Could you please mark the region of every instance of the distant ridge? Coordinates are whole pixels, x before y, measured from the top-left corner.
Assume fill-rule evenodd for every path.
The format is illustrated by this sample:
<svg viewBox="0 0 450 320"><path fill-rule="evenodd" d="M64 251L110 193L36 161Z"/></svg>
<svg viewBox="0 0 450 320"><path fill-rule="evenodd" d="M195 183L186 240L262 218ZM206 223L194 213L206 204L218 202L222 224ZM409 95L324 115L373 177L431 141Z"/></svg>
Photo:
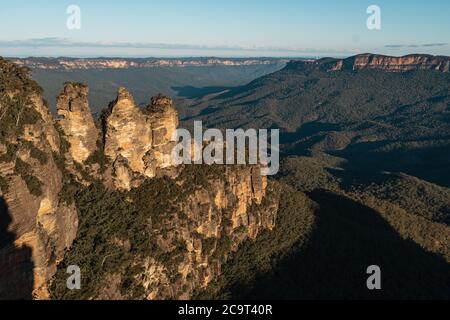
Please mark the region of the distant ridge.
<svg viewBox="0 0 450 320"><path fill-rule="evenodd" d="M241 66L264 65L273 65L281 63L287 63L290 59L268 58L220 58L214 57L192 58L103 58L76 58L64 57L52 58L30 57L28 58L9 58L12 62L20 66L25 66L34 69L57 70L80 70L103 69L127 69L165 67L193 67L216 66Z"/></svg>
<svg viewBox="0 0 450 320"><path fill-rule="evenodd" d="M433 70L448 73L450 70L450 57L446 56L436 56L421 54L413 54L400 57L387 56L367 53L353 56L345 59L325 58L317 60L297 61L293 61L287 64L286 70L319 70L328 72L339 71L353 71L369 69L376 69L391 72L404 72L418 70Z"/></svg>

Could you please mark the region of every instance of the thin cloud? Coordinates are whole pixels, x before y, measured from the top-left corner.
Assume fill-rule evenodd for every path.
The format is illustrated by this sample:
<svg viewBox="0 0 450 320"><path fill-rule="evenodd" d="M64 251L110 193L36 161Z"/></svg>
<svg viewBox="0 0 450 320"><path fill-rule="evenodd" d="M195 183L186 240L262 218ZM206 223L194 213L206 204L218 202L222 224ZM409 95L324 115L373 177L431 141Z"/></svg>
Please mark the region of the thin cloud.
<svg viewBox="0 0 450 320"><path fill-rule="evenodd" d="M17 48L51 48L55 47L64 48L119 48L142 49L157 49L180 50L210 50L233 51L248 51L304 53L321 53L326 52L331 54L336 53L345 53L347 50L318 49L310 48L276 47L241 46L211 46L203 45L181 44L152 43L138 42L113 42L99 41L93 42L73 41L66 38L49 37L45 38L40 38L23 40L1 41L0 39L0 47Z"/></svg>
<svg viewBox="0 0 450 320"><path fill-rule="evenodd" d="M423 47L440 47L448 45L448 43L433 43L429 44L424 44Z"/></svg>
<svg viewBox="0 0 450 320"><path fill-rule="evenodd" d="M412 44L408 45L400 44L391 44L385 45L385 48L389 48L393 49L409 47L408 48L428 47L439 47L446 46L449 44L447 43L430 43L428 44Z"/></svg>

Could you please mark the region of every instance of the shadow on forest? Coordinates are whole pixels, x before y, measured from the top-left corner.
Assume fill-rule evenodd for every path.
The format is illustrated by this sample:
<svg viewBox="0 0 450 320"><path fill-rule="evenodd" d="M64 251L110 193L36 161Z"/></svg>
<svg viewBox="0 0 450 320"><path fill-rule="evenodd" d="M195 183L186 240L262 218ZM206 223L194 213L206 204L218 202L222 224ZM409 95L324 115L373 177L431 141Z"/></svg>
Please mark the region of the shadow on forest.
<svg viewBox="0 0 450 320"><path fill-rule="evenodd" d="M205 87L201 87L199 88L191 86L185 86L181 87L172 87L173 90L176 91L177 96L188 99L201 98L211 94L214 94L223 92L226 90L230 89L230 87L213 86Z"/></svg>
<svg viewBox="0 0 450 320"><path fill-rule="evenodd" d="M376 149L380 147L374 143L365 143L351 146L342 151L334 152L328 152L332 155L344 158L349 161L342 167L349 171L361 171L361 174L370 175L380 171L403 172L429 182L449 188L450 186L450 161L450 145L435 147L429 146L414 150L403 149L401 148L383 152L376 152Z"/></svg>
<svg viewBox="0 0 450 320"><path fill-rule="evenodd" d="M8 230L9 225L13 222L9 213L7 204L4 199L0 196L0 300L28 300L32 299L32 295L34 279L33 271L34 265L32 258L32 252L31 248L27 246L23 246L19 248L15 247L16 235Z"/></svg>
<svg viewBox="0 0 450 320"><path fill-rule="evenodd" d="M277 264L271 272L257 277L251 286L236 284L231 288L231 298L236 299L348 299L354 298L369 299L385 298L390 299L409 299L450 298L450 267L442 257L425 251L412 241L403 239L377 212L346 197L323 191L315 191L309 196L321 206L317 214L317 225L308 244ZM382 290L371 291L366 288L367 275L366 270L369 265L377 265L381 267Z"/></svg>

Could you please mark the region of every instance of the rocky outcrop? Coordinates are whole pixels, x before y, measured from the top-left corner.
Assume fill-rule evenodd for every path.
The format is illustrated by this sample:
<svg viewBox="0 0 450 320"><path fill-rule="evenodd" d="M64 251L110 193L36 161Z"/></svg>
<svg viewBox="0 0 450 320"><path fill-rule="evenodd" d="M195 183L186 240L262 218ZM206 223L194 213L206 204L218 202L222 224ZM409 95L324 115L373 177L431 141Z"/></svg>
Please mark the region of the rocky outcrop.
<svg viewBox="0 0 450 320"><path fill-rule="evenodd" d="M117 99L111 104L109 113L105 118L105 146L104 153L112 164L111 177L115 188L128 190L132 187L138 185L142 178L151 178L156 176L159 170L173 166L171 152L175 144L175 131L178 125L178 116L170 98L161 96L153 98L151 104L143 110L137 107L131 94L124 88L120 88Z"/></svg>
<svg viewBox="0 0 450 320"><path fill-rule="evenodd" d="M88 102L88 87L78 83L67 83L57 100L58 122L62 136L67 144L67 150L65 154L66 166L80 181L86 184L85 174L81 173L80 170L95 178L103 181L112 188L123 190L128 190L139 185L146 178L154 177L165 169L172 166L171 151L174 145L174 136L178 123L177 113L170 98L162 96L153 97L150 105L145 108L141 108L136 105L132 96L125 88L120 88L116 100L112 102L102 117L103 127L101 132L96 126ZM99 165L91 162L91 158L100 153L104 154L108 162L104 174L99 172ZM104 142L104 146L101 146L100 140Z"/></svg>
<svg viewBox="0 0 450 320"><path fill-rule="evenodd" d="M416 54L399 57L388 56L373 54L362 54L344 59L323 58L318 60L300 61L295 61L288 64L286 68L291 69L310 71L316 69L328 72L345 71L372 70L382 70L388 72L403 72L421 70L431 70L445 73L450 72L450 57L442 56L421 55Z"/></svg>
<svg viewBox="0 0 450 320"><path fill-rule="evenodd" d="M63 176L55 158L59 157L60 139L53 125L53 119L37 85L30 80L26 70L18 68L6 61L0 59L0 125L3 130L0 139L0 178L2 182L0 192L0 238L0 299L49 298L47 283L55 273L57 262L62 258L76 236L77 224L77 213L75 207L61 201L59 195L63 186Z"/></svg>
<svg viewBox="0 0 450 320"><path fill-rule="evenodd" d="M157 221L150 221L152 240L155 245L152 254L135 252L130 258L134 269L141 270L132 277L132 284L128 283L127 287L141 288L136 299L191 299L195 291L203 290L220 277L222 268L230 254L238 250L239 245L248 239L255 239L262 230L272 230L275 226L278 203L277 195L267 185L266 177L261 176L259 166L245 167L232 166L217 168L215 176L209 176L207 183L201 187L197 186L192 190L192 179L197 173L189 167L179 168L181 172L176 181L181 190L187 190L186 197L182 197L164 210L164 214L158 216ZM104 275L104 279L98 287L97 294L86 298L101 298L130 299L133 292L123 288L124 279L131 276L125 272L118 272ZM128 243L128 239L120 239L120 243ZM207 171L212 169L204 167L197 170Z"/></svg>
<svg viewBox="0 0 450 320"><path fill-rule="evenodd" d="M97 149L97 143L99 136L99 132L96 127L89 107L88 96L88 87L82 84L76 83L67 83L57 99L57 109L59 118L58 122L69 145L68 153L66 156L71 163L75 162L82 163L86 161Z"/></svg>
<svg viewBox="0 0 450 320"><path fill-rule="evenodd" d="M114 268L116 272L97 275L103 279L93 290L95 294L81 297L89 299L129 299L133 298L156 299L190 299L195 291L203 289L220 276L222 266L232 252L236 251L241 243L247 239L255 239L262 230L271 230L275 225L277 209L277 196L267 196L267 178L261 175L261 168L257 166L221 166L175 165L172 159L172 152L175 142L178 120L177 113L170 98L160 95L152 98L150 104L143 108L137 107L132 96L125 88L120 88L116 100L112 102L101 118L103 125L104 154L107 160L103 182L111 190L118 190L127 196L130 202L135 204L161 202L165 204L155 219L145 217L150 229L142 231L130 229L131 234L149 232L146 238L153 250L138 251L143 242L133 243L132 239L120 237L111 233L106 241L113 246L108 250L125 250L125 264ZM162 179L156 187L145 184L150 180L157 180L166 175L178 186L171 194L158 193L157 200L144 196L148 188L166 189L173 188L167 180ZM139 218L121 213L124 225L133 225L131 221ZM53 293L57 298L74 298L64 289ZM139 295L123 289L123 281L128 281L128 287L139 288ZM74 256L83 256L84 248L77 247L72 251ZM130 279L128 262L133 270L140 270ZM64 265L73 263L70 254ZM150 207L148 215L154 214L154 209ZM113 227L98 225L102 229L109 229ZM141 212L143 208L128 210ZM144 198L135 199L136 193ZM61 273L63 283L65 274ZM133 254L128 250L133 247Z"/></svg>
<svg viewBox="0 0 450 320"><path fill-rule="evenodd" d="M266 177L261 177L259 167L249 167L245 168L227 168L223 179L212 180L207 187L194 192L182 206L182 210L185 214L189 222L184 225L185 229L181 231L182 240L187 246L187 254L185 259L177 268L182 280L178 283L172 283L172 290L161 292L160 287L153 282L152 285L145 283L144 287L150 289L148 298L165 299L169 298L184 299L192 297L192 287L197 290L206 288L212 281L217 280L221 273L221 268L231 253L236 251L241 243L247 239L255 239L260 232L265 229L272 230L275 226L277 207L277 199L272 194L265 199L267 191L267 182ZM185 290L179 288L190 288Z"/></svg>

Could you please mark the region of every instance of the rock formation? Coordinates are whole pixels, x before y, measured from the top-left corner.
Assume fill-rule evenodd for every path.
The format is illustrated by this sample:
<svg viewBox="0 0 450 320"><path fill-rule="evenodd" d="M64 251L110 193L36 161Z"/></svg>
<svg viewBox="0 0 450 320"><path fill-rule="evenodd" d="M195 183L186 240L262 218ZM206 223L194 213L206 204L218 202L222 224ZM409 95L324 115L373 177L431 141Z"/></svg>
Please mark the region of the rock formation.
<svg viewBox="0 0 450 320"><path fill-rule="evenodd" d="M178 215L179 226L176 231L167 233L166 238L180 241L186 246L187 250L179 264L175 266L175 274L179 275L175 280L165 281L173 277L173 270L155 260L150 263L144 265L143 280L143 285L147 299L191 299L194 290L204 289L221 275L221 266L226 262L228 255L237 250L240 244L247 239L255 239L260 231L266 229L271 230L275 225L277 206L275 198L271 198L262 206L262 202L266 194L266 187L267 183L265 179L259 179L259 168L230 169L224 175L224 179L214 179L209 183L208 187L197 190L183 203L180 211L186 215L185 219ZM164 239L160 239L161 244L168 243Z"/></svg>
<svg viewBox="0 0 450 320"><path fill-rule="evenodd" d="M65 85L62 93L57 97L57 110L60 118L58 122L61 127L66 138L70 145L68 155L66 155L71 162L75 161L81 164L87 160L97 149L97 142L99 133L96 127L89 107L88 98L88 88L84 85L76 83L69 83Z"/></svg>
<svg viewBox="0 0 450 320"><path fill-rule="evenodd" d="M229 255L237 250L240 244L247 239L255 239L262 230L275 228L277 206L276 197L268 196L266 192L267 183L266 178L259 175L259 168L255 167L239 168L227 168L216 177L210 177L206 185L190 192L186 198L172 207L168 206L164 214L158 217L158 221L152 221L152 240L155 244L154 254L134 254L133 267L141 271L132 277L131 285L140 288L138 299L191 299L194 291L204 289L220 276L222 266L227 260ZM107 272L95 295L82 297L88 299L94 298L107 299L130 299L131 292L123 289L124 278L130 277L124 270L111 273ZM187 181L177 180L182 189L189 189L191 182L188 177Z"/></svg>
<svg viewBox="0 0 450 320"><path fill-rule="evenodd" d="M158 170L172 166L171 153L174 146L175 131L178 124L177 112L173 107L171 99L162 96L153 98L151 105L142 110L137 107L131 94L124 88L120 88L117 99L110 106L109 113L104 120L105 124L105 155L112 164L112 179L115 186L120 189L128 190L142 177L152 178L156 176Z"/></svg>

